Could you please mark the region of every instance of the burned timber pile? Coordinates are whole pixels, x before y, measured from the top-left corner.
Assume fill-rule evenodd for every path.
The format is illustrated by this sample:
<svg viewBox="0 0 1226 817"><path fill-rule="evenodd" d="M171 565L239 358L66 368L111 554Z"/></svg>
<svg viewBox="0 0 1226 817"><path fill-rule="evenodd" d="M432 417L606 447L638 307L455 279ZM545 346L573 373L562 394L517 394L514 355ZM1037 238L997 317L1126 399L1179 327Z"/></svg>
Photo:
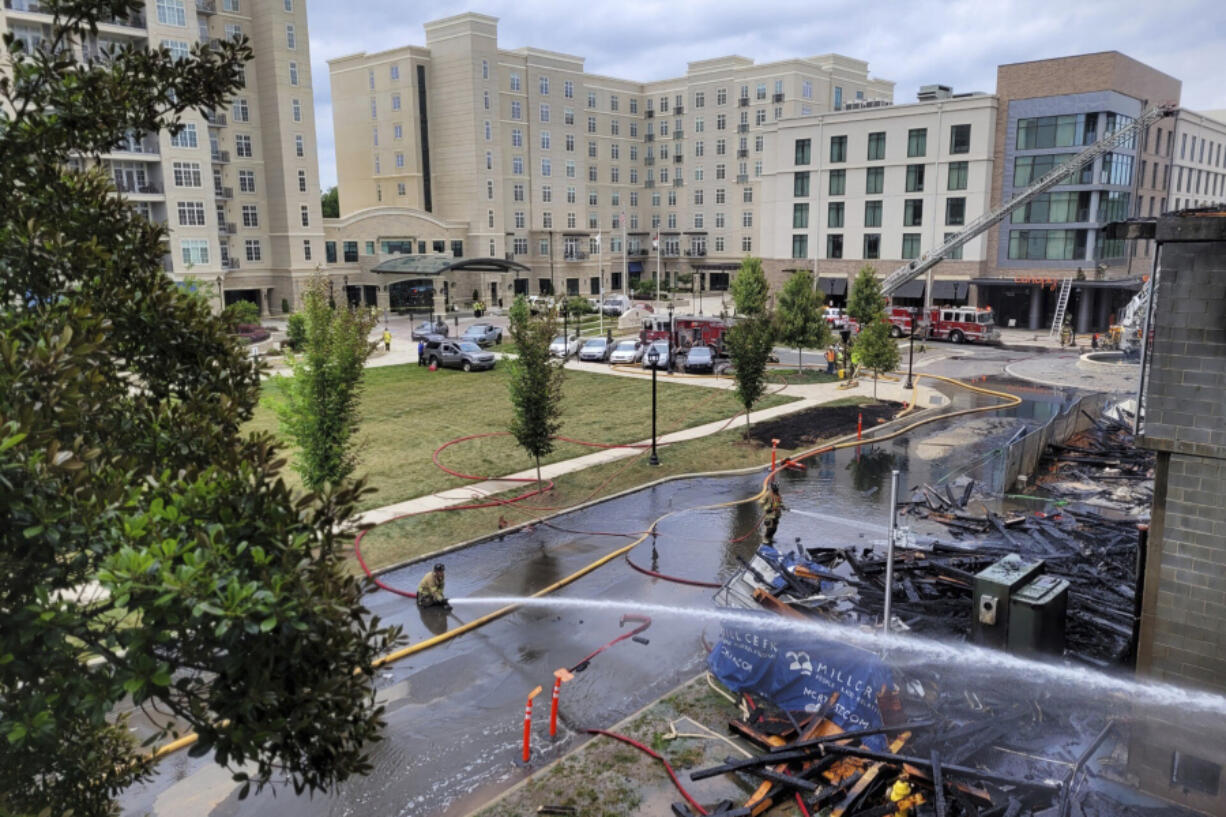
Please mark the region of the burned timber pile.
<svg viewBox="0 0 1226 817"><path fill-rule="evenodd" d="M1101 756L1120 750L1124 727L1102 699L1069 700L1034 679L995 677L972 666L902 665L892 656L811 637L799 639L765 625L758 631L728 623L708 662L714 676L740 696L742 714L729 729L759 749L760 755L693 772L692 780L732 773L754 792L742 805L724 801L705 813L755 816L766 813L844 816L1035 817L1178 814L1171 806L1141 806L1142 798L1107 796ZM891 629L954 642L964 641L1058 664L1123 670L1131 664L1136 637L1138 545L1143 540L1152 488L1152 457L1135 449L1130 431L1121 421L1094 418L1092 428L1049 450L1027 494L993 498L977 495L975 483L914 486L910 499L900 504L903 522L940 523L949 535L899 542L892 567ZM721 606L771 612L785 618L835 621L864 628L881 627L888 565L882 548L799 545L793 553L765 546L715 596ZM697 813L684 803L676 803L675 815Z"/></svg>

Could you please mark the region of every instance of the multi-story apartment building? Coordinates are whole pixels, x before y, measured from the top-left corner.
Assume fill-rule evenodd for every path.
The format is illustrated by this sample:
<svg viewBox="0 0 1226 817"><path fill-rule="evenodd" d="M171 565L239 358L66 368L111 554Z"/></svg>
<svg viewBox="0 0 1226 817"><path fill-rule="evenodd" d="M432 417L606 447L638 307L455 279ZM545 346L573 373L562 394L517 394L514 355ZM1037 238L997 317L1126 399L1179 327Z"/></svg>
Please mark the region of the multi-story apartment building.
<svg viewBox="0 0 1226 817"><path fill-rule="evenodd" d="M170 231L167 271L177 280L192 278L219 287L219 305L243 298L259 304L263 313L280 311L282 299L293 303L302 280L313 274L324 257L305 0L146 0L144 12L100 25L96 35L72 46L81 60L107 60L110 48L130 44L168 48L172 53L186 55L195 43L246 35L252 42L255 57L245 68L245 83L227 111L186 114L181 133L135 134L109 154L96 158L113 177L120 194ZM0 32L10 32L33 47L49 36L52 19L35 0L6 0L0 12Z"/></svg>
<svg viewBox="0 0 1226 817"><path fill-rule="evenodd" d="M784 119L840 109L852 101L891 101L893 83L870 78L864 62L832 55L758 65L740 56L693 62L683 77L644 83L588 74L582 58L533 48L500 49L495 18L470 13L426 24L426 44L330 61L341 210L351 234L362 231L360 213L370 208L405 207L402 231L355 240L340 230L335 241L377 250L354 265L353 274L366 275L387 251L408 246L433 247L440 241L454 254L512 259L529 267L510 283L515 292L593 294L604 288L620 290L639 275L696 273L705 285L723 286L745 253L761 252L760 204L768 133ZM454 238L454 224L467 224L462 238Z"/></svg>
<svg viewBox="0 0 1226 817"><path fill-rule="evenodd" d="M1199 113L1187 110L1179 110L1173 136L1163 148L1170 167L1169 194L1169 209L1177 210L1226 204L1226 111ZM1160 206L1155 210L1154 198L1150 198L1143 215L1158 215L1164 208Z"/></svg>
<svg viewBox="0 0 1226 817"><path fill-rule="evenodd" d="M867 263L884 275L931 250L989 209L997 99L984 93L953 97L947 87L924 88L919 103L853 109L782 121L767 137L767 170L764 183L762 254L768 277L776 286L794 269L815 269L824 292L836 301L846 294L848 279ZM984 235L965 244L941 266L940 280L932 283L933 302L966 302L971 280L984 273L987 261ZM926 282L918 279L895 294L896 304L917 305L924 301Z"/></svg>

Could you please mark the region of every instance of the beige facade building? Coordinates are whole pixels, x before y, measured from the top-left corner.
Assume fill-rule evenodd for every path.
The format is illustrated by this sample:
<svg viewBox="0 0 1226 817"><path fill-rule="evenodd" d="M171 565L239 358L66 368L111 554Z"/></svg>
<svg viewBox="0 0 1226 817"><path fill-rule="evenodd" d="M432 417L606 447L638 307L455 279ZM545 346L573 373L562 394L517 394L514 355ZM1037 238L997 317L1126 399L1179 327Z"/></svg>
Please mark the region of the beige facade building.
<svg viewBox="0 0 1226 817"><path fill-rule="evenodd" d="M1170 166L1171 177L1168 184L1169 209L1177 210L1226 204L1226 111L1201 113L1181 109L1176 120L1174 135L1164 147ZM1162 209L1152 212L1148 208L1145 215L1159 215Z"/></svg>
<svg viewBox="0 0 1226 817"><path fill-rule="evenodd" d="M251 40L255 58L245 67L245 85L235 96L229 109L204 117L193 111L184 117L186 128L173 139L168 133L136 134L99 160L112 176L120 192L154 220L166 223L170 231L167 271L177 280L196 279L211 288L220 285L219 303L245 299L258 303L264 314L280 312L282 301L294 303L303 280L315 272L323 260L323 237L305 0L146 0L144 11L131 18L100 25L97 35L73 46L82 60L106 60L110 48L130 44L161 47L186 55L195 43L244 35ZM49 36L52 19L35 0L7 0L0 12L0 32L10 32L34 46Z"/></svg>
<svg viewBox="0 0 1226 817"><path fill-rule="evenodd" d="M665 279L694 272L701 286L723 286L746 253L761 253L760 209L768 133L783 119L842 109L848 103L892 100L893 83L870 78L864 62L833 54L759 65L741 56L691 62L684 76L645 84L585 73L583 58L534 48L500 49L495 18L470 13L426 24L425 44L330 61L341 213L350 218L369 208L395 206L425 212L444 223L467 225L463 243L445 248L457 256L505 258L528 266L511 283L514 292L592 294L625 288L630 280L654 275L657 265ZM373 239L378 257L385 241L422 243L428 236L407 234L405 227Z"/></svg>

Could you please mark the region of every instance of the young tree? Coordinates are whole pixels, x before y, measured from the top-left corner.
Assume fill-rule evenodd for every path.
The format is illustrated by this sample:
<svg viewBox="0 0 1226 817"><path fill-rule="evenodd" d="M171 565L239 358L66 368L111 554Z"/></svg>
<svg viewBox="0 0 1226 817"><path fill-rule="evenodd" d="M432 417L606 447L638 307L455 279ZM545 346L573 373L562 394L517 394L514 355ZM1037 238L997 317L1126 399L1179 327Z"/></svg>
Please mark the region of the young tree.
<svg viewBox="0 0 1226 817"><path fill-rule="evenodd" d="M879 316L866 326L860 333L852 352L853 361L857 366L874 371L874 400L877 396L877 380L882 372L893 370L899 365L900 354L896 341L890 337L890 324Z"/></svg>
<svg viewBox="0 0 1226 817"><path fill-rule="evenodd" d="M510 331L517 348L517 357L507 361L510 395L513 413L510 431L518 443L535 461L539 488L541 482L540 459L554 449L554 438L561 426L561 405L564 367L550 359L549 347L557 331L556 322L547 315L536 319L527 315L527 302L521 296L512 308Z"/></svg>
<svg viewBox="0 0 1226 817"><path fill-rule="evenodd" d="M774 334L769 314L739 320L727 333L727 345L734 368L735 392L746 413L745 439L749 439L751 425L749 413L766 390L766 365L773 346Z"/></svg>
<svg viewBox="0 0 1226 817"><path fill-rule="evenodd" d="M143 11L138 0L41 0L40 10L54 16L40 48L29 53L12 33L3 36L0 93L0 300L0 504L6 513L0 536L0 814L111 815L119 792L150 775L152 766L116 707L128 698L159 726L155 739L189 728L200 736L196 747L257 789L277 778L300 790L329 791L339 781L370 770L367 751L382 727L382 708L375 702L372 662L397 639L360 605L365 587L343 565L339 537L364 490L360 483L343 485L311 500L289 490L281 476L282 456L270 435L243 432L259 397L259 367L213 314L213 306L181 290L163 270L167 235L122 198L101 168L73 170L69 159L109 154L129 134L174 129L188 110L224 108L251 53L247 43L229 39L197 44L186 59L163 48L120 48L104 60L80 62L69 45L90 37L98 22Z"/></svg>
<svg viewBox="0 0 1226 817"><path fill-rule="evenodd" d="M779 296L778 307L775 313L777 339L782 343L797 349L798 359L798 368L803 368L802 349L826 346L830 341L830 329L824 317L824 294L814 286L812 274L807 270L801 270L794 273L784 286Z"/></svg>
<svg viewBox="0 0 1226 817"><path fill-rule="evenodd" d="M760 259L753 257L746 257L730 286L736 313L743 316L756 316L766 312L769 290Z"/></svg>
<svg viewBox="0 0 1226 817"><path fill-rule="evenodd" d="M286 399L277 408L284 433L298 446L299 454L295 467L310 490L319 492L326 485L339 483L351 476L356 464L353 435L360 419L358 410L366 362L372 349L368 336L376 321L369 311L342 305L334 309L330 306L328 283L318 275L308 285L302 298L301 327L304 331L299 354L287 357L293 375L285 385Z"/></svg>
<svg viewBox="0 0 1226 817"><path fill-rule="evenodd" d="M885 314L886 298L882 293L882 286L872 265L865 265L858 271L848 298L847 313L863 328L879 317Z"/></svg>
<svg viewBox="0 0 1226 817"><path fill-rule="evenodd" d="M339 218L340 214L339 205L339 195L337 186L333 186L321 195L321 207L322 217L327 218Z"/></svg>

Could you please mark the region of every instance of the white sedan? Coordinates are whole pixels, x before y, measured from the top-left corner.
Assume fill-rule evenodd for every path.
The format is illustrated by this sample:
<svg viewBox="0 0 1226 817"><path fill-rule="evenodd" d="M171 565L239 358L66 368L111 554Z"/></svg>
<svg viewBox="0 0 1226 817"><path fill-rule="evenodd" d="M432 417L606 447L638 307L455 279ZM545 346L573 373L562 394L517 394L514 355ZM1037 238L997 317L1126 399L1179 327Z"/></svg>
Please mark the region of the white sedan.
<svg viewBox="0 0 1226 817"><path fill-rule="evenodd" d="M549 349L549 354L554 357L560 357L564 359L570 358L578 353L580 346L580 339L576 336L569 338L562 336L558 336L551 343Z"/></svg>
<svg viewBox="0 0 1226 817"><path fill-rule="evenodd" d="M610 363L615 364L631 364L639 362L641 358L645 347L638 340L624 340L617 342L610 356Z"/></svg>

